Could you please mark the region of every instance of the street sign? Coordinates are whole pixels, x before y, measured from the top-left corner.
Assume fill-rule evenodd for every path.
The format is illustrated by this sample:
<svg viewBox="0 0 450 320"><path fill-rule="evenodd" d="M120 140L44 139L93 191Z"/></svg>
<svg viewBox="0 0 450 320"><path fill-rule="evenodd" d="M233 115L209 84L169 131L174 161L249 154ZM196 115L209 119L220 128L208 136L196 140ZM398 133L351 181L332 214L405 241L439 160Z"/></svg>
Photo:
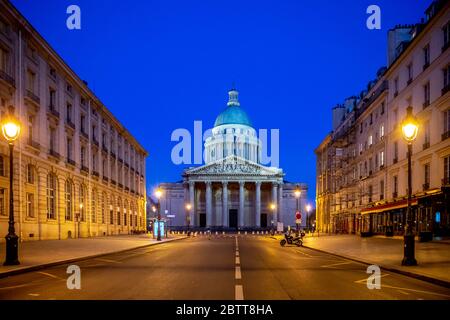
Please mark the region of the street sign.
<svg viewBox="0 0 450 320"><path fill-rule="evenodd" d="M301 224L302 220L300 219L296 219L296 224Z"/></svg>
<svg viewBox="0 0 450 320"><path fill-rule="evenodd" d="M297 220L301 219L302 216L300 211L297 211L296 214L296 218Z"/></svg>
<svg viewBox="0 0 450 320"><path fill-rule="evenodd" d="M175 215L167 215L168 218L175 218Z"/></svg>

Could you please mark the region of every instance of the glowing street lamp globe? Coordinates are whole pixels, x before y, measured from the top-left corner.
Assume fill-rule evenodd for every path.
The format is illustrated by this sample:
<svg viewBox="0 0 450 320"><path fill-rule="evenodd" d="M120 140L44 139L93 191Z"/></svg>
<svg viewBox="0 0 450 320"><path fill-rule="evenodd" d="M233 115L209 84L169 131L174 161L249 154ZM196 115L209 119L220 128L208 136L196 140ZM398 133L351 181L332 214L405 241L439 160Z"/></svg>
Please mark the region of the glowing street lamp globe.
<svg viewBox="0 0 450 320"><path fill-rule="evenodd" d="M412 108L410 105L407 109L407 114L405 118L402 123L402 129L403 137L408 143L412 143L416 138L418 133L418 129L419 125L417 119L412 113Z"/></svg>
<svg viewBox="0 0 450 320"><path fill-rule="evenodd" d="M270 203L270 208L271 210L275 210L276 209L276 205L272 203L271 205Z"/></svg>
<svg viewBox="0 0 450 320"><path fill-rule="evenodd" d="M162 197L162 191L159 187L155 192L155 195L158 200Z"/></svg>
<svg viewBox="0 0 450 320"><path fill-rule="evenodd" d="M296 198L299 198L301 195L301 191L298 187L294 192Z"/></svg>
<svg viewBox="0 0 450 320"><path fill-rule="evenodd" d="M190 211L192 207L190 203L189 203L187 205L186 203L186 208L189 212Z"/></svg>
<svg viewBox="0 0 450 320"><path fill-rule="evenodd" d="M20 134L21 128L20 122L17 120L11 112L10 115L6 116L1 125L4 138L9 142L7 143L12 143L17 140Z"/></svg>
<svg viewBox="0 0 450 320"><path fill-rule="evenodd" d="M312 207L311 206L309 203L307 206L306 204L306 211L309 212L310 212Z"/></svg>

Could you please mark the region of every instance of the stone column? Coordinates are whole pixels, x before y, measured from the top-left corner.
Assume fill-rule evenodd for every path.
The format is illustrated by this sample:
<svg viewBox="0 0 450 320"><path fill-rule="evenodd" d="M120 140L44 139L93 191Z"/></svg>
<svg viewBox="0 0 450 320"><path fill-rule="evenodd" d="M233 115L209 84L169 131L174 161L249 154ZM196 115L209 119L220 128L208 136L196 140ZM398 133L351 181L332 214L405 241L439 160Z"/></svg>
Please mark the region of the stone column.
<svg viewBox="0 0 450 320"><path fill-rule="evenodd" d="M196 225L194 220L195 218L196 207L195 202L195 182L191 181L189 183L189 203L191 206L191 210L189 211L190 225L190 226L194 226Z"/></svg>
<svg viewBox="0 0 450 320"><path fill-rule="evenodd" d="M260 227L261 211L261 182L257 181L255 185L256 185L256 206L255 215L256 213L255 220L255 225L256 227Z"/></svg>
<svg viewBox="0 0 450 320"><path fill-rule="evenodd" d="M211 226L212 220L212 196L211 183L210 181L206 181L206 225L207 227Z"/></svg>
<svg viewBox="0 0 450 320"><path fill-rule="evenodd" d="M226 181L222 181L223 194L222 205L222 223L223 227L228 227L229 222L228 219L228 182Z"/></svg>
<svg viewBox="0 0 450 320"><path fill-rule="evenodd" d="M238 226L240 227L244 227L245 223L244 215L245 205L244 207L245 201L245 182L243 181L239 181L239 211Z"/></svg>
<svg viewBox="0 0 450 320"><path fill-rule="evenodd" d="M278 209L278 203L277 192L278 184L277 182L273 182L272 185L272 203L276 206L272 213L273 214L272 219L274 222L275 224L278 220L278 213L277 215Z"/></svg>
<svg viewBox="0 0 450 320"><path fill-rule="evenodd" d="M283 188L282 183L279 184L278 193L278 222L283 222L283 209L282 205L283 201ZM275 222L274 222L275 224L277 223Z"/></svg>

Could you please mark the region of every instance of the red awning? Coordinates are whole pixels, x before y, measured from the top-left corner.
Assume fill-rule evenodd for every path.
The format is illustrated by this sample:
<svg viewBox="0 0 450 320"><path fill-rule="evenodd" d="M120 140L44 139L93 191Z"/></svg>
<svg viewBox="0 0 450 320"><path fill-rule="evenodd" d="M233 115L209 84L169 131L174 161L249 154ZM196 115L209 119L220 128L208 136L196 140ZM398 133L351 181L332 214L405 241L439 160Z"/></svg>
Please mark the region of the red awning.
<svg viewBox="0 0 450 320"><path fill-rule="evenodd" d="M396 209L405 208L407 207L407 198L406 200L402 200L394 202L387 203L379 205L373 207L365 208L361 210L361 214L366 214L383 212L384 211ZM411 205L416 205L418 204L418 200L416 199L412 199L411 201Z"/></svg>

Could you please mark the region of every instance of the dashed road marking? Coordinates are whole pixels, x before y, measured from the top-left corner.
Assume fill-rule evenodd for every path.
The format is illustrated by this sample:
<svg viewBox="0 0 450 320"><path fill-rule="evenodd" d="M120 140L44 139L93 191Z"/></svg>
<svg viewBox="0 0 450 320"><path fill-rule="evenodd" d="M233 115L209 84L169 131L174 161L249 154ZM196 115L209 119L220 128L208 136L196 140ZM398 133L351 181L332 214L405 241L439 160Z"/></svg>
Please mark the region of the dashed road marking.
<svg viewBox="0 0 450 320"><path fill-rule="evenodd" d="M43 272L37 272L37 273L48 276L49 277L56 279L60 279L61 280L62 278L49 273Z"/></svg>
<svg viewBox="0 0 450 320"><path fill-rule="evenodd" d="M243 291L243 286L241 285L236 285L235 288L235 300L244 300Z"/></svg>
<svg viewBox="0 0 450 320"><path fill-rule="evenodd" d="M95 260L105 262L111 263L115 263L119 264L123 262L119 261L103 258L95 258Z"/></svg>
<svg viewBox="0 0 450 320"><path fill-rule="evenodd" d="M40 294L34 293L30 293L27 295L31 296L36 297L40 296Z"/></svg>
<svg viewBox="0 0 450 320"><path fill-rule="evenodd" d="M241 270L240 266L236 266L235 269L235 278L236 280L240 280L242 278L241 275Z"/></svg>
<svg viewBox="0 0 450 320"><path fill-rule="evenodd" d="M240 265L240 259L238 255L235 259L235 263L236 265Z"/></svg>
<svg viewBox="0 0 450 320"><path fill-rule="evenodd" d="M344 262L342 262L331 264L320 266L323 268L335 268L333 267L344 265L351 264L354 262L346 261Z"/></svg>

